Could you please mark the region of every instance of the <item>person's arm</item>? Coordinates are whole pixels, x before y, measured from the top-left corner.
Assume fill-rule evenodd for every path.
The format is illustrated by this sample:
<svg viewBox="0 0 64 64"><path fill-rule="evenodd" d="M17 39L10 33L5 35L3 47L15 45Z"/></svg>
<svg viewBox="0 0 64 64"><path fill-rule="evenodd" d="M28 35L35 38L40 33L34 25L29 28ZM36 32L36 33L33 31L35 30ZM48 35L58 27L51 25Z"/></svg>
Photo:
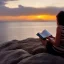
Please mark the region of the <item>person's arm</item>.
<svg viewBox="0 0 64 64"><path fill-rule="evenodd" d="M40 38L39 39L42 43L45 47L47 43L47 40L44 40Z"/></svg>
<svg viewBox="0 0 64 64"><path fill-rule="evenodd" d="M55 39L53 38L48 37L49 40L53 45L58 46L60 42L60 41L61 29L60 27L57 27L56 32L56 38Z"/></svg>
<svg viewBox="0 0 64 64"><path fill-rule="evenodd" d="M59 25L57 28L56 35L55 44L57 47L60 43L61 31L61 27Z"/></svg>
<svg viewBox="0 0 64 64"><path fill-rule="evenodd" d="M46 38L53 44L55 44L55 38L50 37Z"/></svg>

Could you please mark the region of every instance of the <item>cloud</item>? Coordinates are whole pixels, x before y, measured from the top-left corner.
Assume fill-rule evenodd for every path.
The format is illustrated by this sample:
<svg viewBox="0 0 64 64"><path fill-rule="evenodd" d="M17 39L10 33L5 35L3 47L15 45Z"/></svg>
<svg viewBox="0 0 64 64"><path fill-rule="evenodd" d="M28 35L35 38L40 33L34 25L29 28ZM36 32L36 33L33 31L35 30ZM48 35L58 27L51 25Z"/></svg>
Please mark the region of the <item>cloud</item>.
<svg viewBox="0 0 64 64"><path fill-rule="evenodd" d="M9 8L4 6L0 6L0 16L13 16L26 15L32 15L45 14L56 15L59 11L64 10L64 7L60 8L61 7L52 7L40 8L27 7L26 7L19 5L19 7L17 8Z"/></svg>
<svg viewBox="0 0 64 64"><path fill-rule="evenodd" d="M15 0L0 0L0 5L5 5L7 1L17 1Z"/></svg>

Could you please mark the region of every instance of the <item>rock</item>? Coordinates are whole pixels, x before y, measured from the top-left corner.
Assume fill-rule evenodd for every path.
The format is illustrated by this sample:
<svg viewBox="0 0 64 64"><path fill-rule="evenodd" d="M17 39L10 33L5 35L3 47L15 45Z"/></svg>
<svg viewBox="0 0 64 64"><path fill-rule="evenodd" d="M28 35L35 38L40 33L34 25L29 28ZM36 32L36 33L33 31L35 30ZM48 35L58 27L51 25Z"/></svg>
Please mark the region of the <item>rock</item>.
<svg viewBox="0 0 64 64"><path fill-rule="evenodd" d="M64 64L64 58L63 58L59 56L55 56L48 53L45 53L46 51L45 47L44 47L38 38L27 38L27 39L19 41L20 40L13 40L3 44L0 44L0 64Z"/></svg>
<svg viewBox="0 0 64 64"><path fill-rule="evenodd" d="M40 46L32 50L32 54L34 55L40 53L46 52L46 50L45 46Z"/></svg>
<svg viewBox="0 0 64 64"><path fill-rule="evenodd" d="M16 64L23 59L27 57L30 57L32 55L30 54L26 51L21 49L16 49L18 50L14 50L2 51L0 53L0 64Z"/></svg>
<svg viewBox="0 0 64 64"><path fill-rule="evenodd" d="M42 49L40 50L44 51L44 47L41 42L38 38L28 38L24 40L18 42L22 48L23 49L27 51L32 54L34 51L34 50L39 48L39 50ZM40 47L41 47L42 48L40 48Z"/></svg>
<svg viewBox="0 0 64 64"><path fill-rule="evenodd" d="M7 50L19 49L17 48L18 46L18 40L11 40L13 41L6 42L2 44L0 44L0 51Z"/></svg>
<svg viewBox="0 0 64 64"><path fill-rule="evenodd" d="M60 56L55 56L50 54L44 53L41 53L34 55L25 59L24 59L17 64L64 64L64 58L58 57Z"/></svg>
<svg viewBox="0 0 64 64"><path fill-rule="evenodd" d="M20 40L13 40L6 43L0 45L0 51L4 50L2 51L7 50L12 50L19 49L23 49L27 51L31 54L34 53L32 54L36 54L38 50L38 54L39 52L43 52L44 51L44 47L38 38L27 38L27 39L19 41Z"/></svg>

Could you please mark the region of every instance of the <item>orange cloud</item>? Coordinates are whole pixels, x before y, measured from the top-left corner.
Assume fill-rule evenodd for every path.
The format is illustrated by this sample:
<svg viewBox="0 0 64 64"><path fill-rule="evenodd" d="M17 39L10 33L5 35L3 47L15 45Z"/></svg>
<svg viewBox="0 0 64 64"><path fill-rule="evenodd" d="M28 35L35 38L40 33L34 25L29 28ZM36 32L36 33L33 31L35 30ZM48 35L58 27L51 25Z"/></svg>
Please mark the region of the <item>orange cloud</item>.
<svg viewBox="0 0 64 64"><path fill-rule="evenodd" d="M9 21L14 20L55 20L56 19L55 15L29 15L27 16L0 16L0 20L9 20L7 21L11 20Z"/></svg>

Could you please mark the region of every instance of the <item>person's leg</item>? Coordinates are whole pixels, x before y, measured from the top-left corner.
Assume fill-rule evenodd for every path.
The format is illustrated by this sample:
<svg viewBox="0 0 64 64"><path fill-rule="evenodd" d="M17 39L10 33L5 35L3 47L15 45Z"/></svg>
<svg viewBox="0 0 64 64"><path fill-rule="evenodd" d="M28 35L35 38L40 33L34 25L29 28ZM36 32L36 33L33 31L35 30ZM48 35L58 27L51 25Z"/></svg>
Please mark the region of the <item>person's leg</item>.
<svg viewBox="0 0 64 64"><path fill-rule="evenodd" d="M49 53L55 55L59 55L53 48L53 44L49 41L47 41L46 47L47 53Z"/></svg>
<svg viewBox="0 0 64 64"><path fill-rule="evenodd" d="M46 52L52 54L54 53L54 51L52 47L53 46L51 42L49 40L45 40L41 39L40 40L42 43L46 48Z"/></svg>
<svg viewBox="0 0 64 64"><path fill-rule="evenodd" d="M40 39L40 40L42 43L46 48L46 52L57 56L61 56L64 57L64 54L62 54L58 52L53 48L53 44L48 40L44 40Z"/></svg>

